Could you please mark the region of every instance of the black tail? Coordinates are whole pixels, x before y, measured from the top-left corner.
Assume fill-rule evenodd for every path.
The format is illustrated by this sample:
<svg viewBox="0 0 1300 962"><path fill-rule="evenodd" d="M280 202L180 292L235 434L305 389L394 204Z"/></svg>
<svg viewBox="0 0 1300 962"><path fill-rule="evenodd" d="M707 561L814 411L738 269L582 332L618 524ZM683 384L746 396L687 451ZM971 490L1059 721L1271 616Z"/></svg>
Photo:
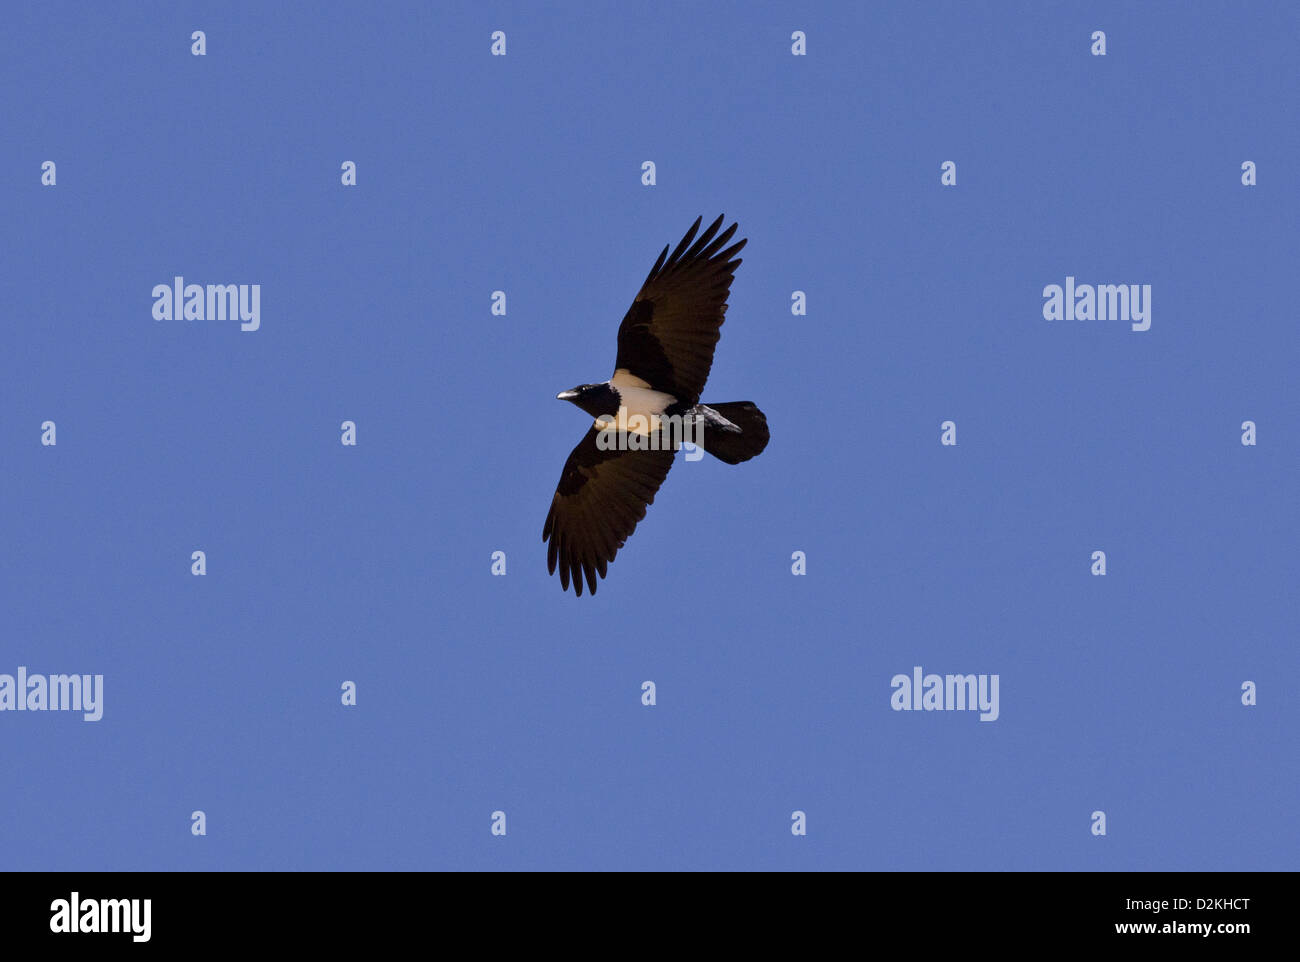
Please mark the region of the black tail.
<svg viewBox="0 0 1300 962"><path fill-rule="evenodd" d="M769 431L765 415L750 401L699 405L705 417L703 436L703 449L727 464L736 464L753 458L764 450L769 440ZM736 430L716 420L711 414L716 415L735 426Z"/></svg>

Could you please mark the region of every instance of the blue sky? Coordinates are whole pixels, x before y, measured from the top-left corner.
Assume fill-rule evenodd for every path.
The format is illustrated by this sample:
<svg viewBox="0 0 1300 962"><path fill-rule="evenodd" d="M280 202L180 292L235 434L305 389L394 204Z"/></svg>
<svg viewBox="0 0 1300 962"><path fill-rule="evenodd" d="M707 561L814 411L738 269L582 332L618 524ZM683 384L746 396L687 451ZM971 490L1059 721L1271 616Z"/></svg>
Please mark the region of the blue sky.
<svg viewBox="0 0 1300 962"><path fill-rule="evenodd" d="M3 43L0 271L9 319L0 364L0 672L103 673L105 715L0 712L7 787L0 813L0 865L12 869L1296 869L1297 765L1297 332L1294 304L1297 10L1287 4L682 4L315 4L134 4L111 8L51 3L18 11ZM724 211L748 238L705 400L755 400L768 414L773 441L756 461L678 463L595 597L565 595L546 571L541 526L564 460L587 424L556 392L612 373L617 324L662 246ZM891 677L924 671L999 675L1001 716L890 710ZM199 284L261 284L261 329L226 321L154 321L151 290L178 275ZM1066 280L1152 286L1152 324L1043 320L1043 289ZM491 31L506 31L507 56L489 55ZM1107 56L1089 55L1093 30L1106 31ZM340 445L341 421L357 423L357 446ZM942 421L957 423L957 446L940 446ZM357 683L357 706L339 704L343 680ZM206 31L206 56L190 55L191 31ZM792 31L807 32L807 56L791 56ZM191 576L191 551L206 551L207 575ZM342 162L357 163L357 187L340 185ZM507 292L507 316L490 314L492 291ZM807 292L807 316L790 314L793 290ZM957 186L940 185L942 162L957 163ZM1257 422L1258 444L1241 445L1242 421ZM1107 552L1107 575L1089 574L1094 550ZM491 576L491 552L506 552L507 575ZM41 186L43 161L57 162L57 185ZM1258 685L1258 706L1240 704L1245 680ZM190 834L192 811L206 813L207 836ZM657 683L657 705L641 705L642 681Z"/></svg>

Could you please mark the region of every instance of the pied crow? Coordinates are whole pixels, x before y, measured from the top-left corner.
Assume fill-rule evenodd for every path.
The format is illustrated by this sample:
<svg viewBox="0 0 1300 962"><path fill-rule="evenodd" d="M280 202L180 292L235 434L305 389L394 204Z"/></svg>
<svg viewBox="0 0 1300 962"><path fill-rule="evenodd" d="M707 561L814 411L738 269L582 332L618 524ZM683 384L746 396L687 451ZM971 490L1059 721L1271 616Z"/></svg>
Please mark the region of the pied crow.
<svg viewBox="0 0 1300 962"><path fill-rule="evenodd" d="M720 216L696 239L702 218L698 218L670 255L666 245L619 326L614 374L607 382L580 385L556 396L571 402L596 419L566 461L544 525L543 540L548 543L548 570L553 576L558 565L562 589L582 596L584 577L591 594L641 519L671 467L681 436L669 439L670 419L675 415L703 425L701 435L686 438L729 465L748 460L762 452L770 439L766 418L752 401L700 404L727 307L729 290L745 239L726 247L738 228L737 223L718 234L725 217Z"/></svg>

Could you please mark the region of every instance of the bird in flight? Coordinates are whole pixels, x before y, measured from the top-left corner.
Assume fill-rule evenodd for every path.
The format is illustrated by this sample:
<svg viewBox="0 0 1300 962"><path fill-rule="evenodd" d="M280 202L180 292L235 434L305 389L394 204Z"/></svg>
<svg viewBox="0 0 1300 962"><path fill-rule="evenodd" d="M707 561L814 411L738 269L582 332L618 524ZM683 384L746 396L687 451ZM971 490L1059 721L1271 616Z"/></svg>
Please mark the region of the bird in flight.
<svg viewBox="0 0 1300 962"><path fill-rule="evenodd" d="M670 255L666 245L619 326L614 375L606 382L582 385L558 394L557 399L569 401L596 419L565 462L543 529L543 541L548 543L548 570L553 576L558 565L562 589L582 596L584 577L591 594L645 513L671 466L683 432L697 431L688 439L729 465L749 460L763 451L770 438L765 416L752 401L700 404L725 315L729 290L745 239L727 246L739 226L735 224L718 234L725 217L720 216L696 239L702 218L698 218Z"/></svg>

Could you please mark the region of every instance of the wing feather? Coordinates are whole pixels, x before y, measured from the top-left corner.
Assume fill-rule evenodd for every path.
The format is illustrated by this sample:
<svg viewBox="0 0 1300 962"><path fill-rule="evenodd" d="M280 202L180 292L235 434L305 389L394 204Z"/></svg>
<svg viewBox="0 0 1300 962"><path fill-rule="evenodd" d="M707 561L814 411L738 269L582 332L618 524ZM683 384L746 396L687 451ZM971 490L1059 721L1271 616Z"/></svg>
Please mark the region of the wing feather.
<svg viewBox="0 0 1300 962"><path fill-rule="evenodd" d="M733 257L747 244L745 238L723 250L739 227L735 223L719 234L725 216L720 216L696 238L702 219L698 219L669 255L665 246L619 327L616 369L624 369L688 406L697 403L710 371L714 352L725 316L730 286L741 260Z"/></svg>
<svg viewBox="0 0 1300 962"><path fill-rule="evenodd" d="M543 530L543 539L549 542L547 555L548 571L554 575L558 567L563 591L571 586L580 597L585 583L591 594L596 593L597 579L606 577L607 569L645 514L671 467L674 454L673 450L600 450L596 439L601 432L593 426L566 460Z"/></svg>

